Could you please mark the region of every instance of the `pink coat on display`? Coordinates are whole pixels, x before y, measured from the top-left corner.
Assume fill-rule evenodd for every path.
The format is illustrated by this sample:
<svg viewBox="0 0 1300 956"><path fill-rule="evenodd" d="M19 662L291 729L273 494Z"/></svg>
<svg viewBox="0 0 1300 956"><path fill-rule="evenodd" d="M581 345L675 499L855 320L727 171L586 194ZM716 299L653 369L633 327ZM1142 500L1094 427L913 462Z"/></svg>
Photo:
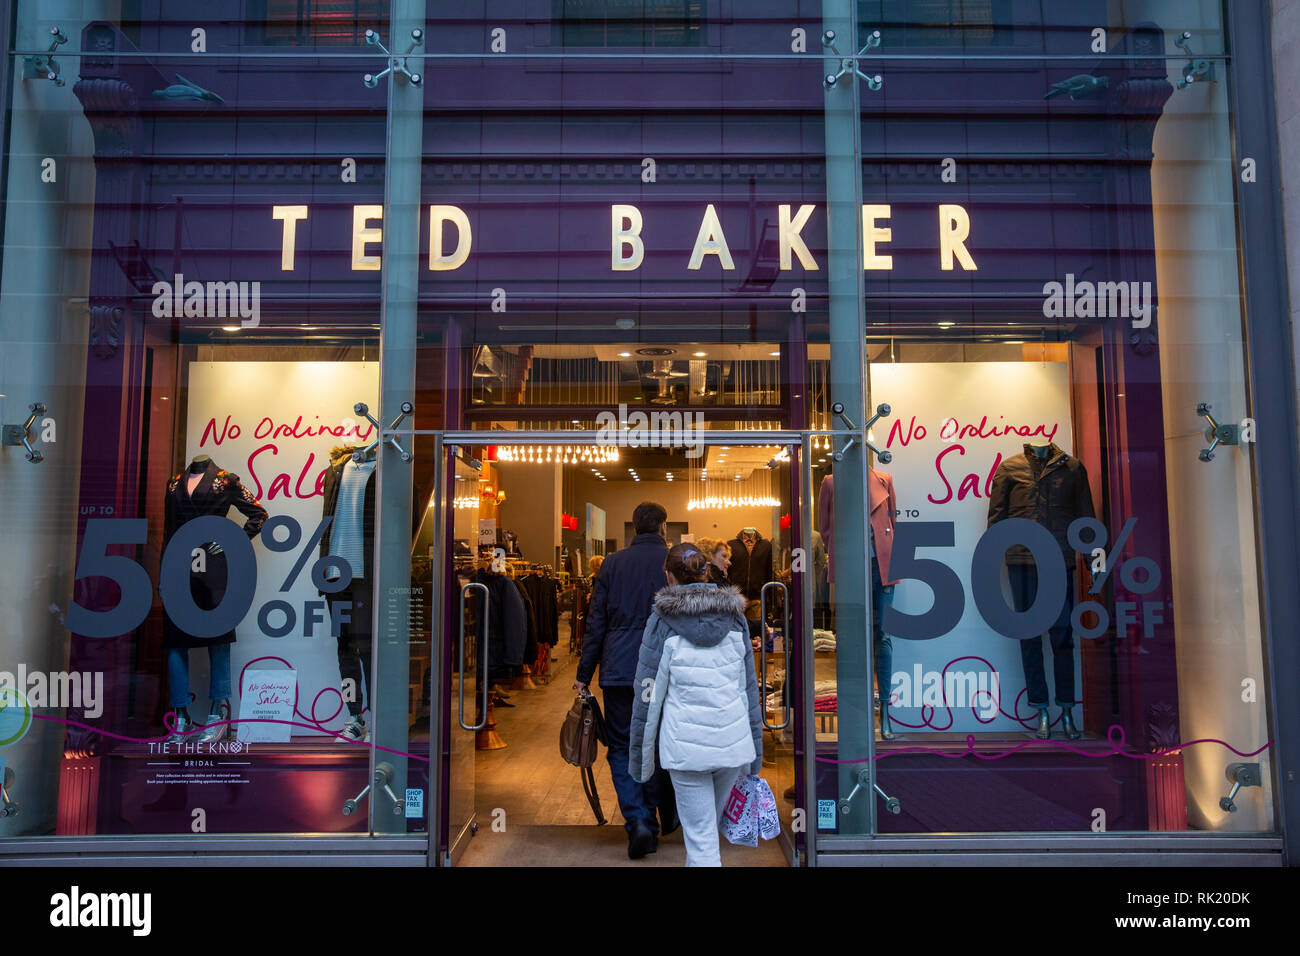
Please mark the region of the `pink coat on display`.
<svg viewBox="0 0 1300 956"><path fill-rule="evenodd" d="M889 576L892 553L893 535L897 510L897 500L891 475L871 469L870 474L870 506L869 519L882 580L885 586L898 583ZM827 549L830 568L829 580L834 581L834 551L833 518L834 487L833 476L826 475L819 490L817 513L817 528Z"/></svg>

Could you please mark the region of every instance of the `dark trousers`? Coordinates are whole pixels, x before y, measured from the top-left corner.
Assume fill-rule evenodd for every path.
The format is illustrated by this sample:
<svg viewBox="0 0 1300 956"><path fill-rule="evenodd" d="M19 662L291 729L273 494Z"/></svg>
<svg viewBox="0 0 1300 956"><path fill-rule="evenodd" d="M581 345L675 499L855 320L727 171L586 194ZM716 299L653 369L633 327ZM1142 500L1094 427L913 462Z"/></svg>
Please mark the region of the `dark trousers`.
<svg viewBox="0 0 1300 956"><path fill-rule="evenodd" d="M630 749L630 728L634 699L634 688L630 686L601 687L608 746L607 751L612 780L627 830L631 832L633 820L642 820L656 834L660 829L656 814L656 809L662 809L662 816L670 816L673 811L673 795L671 781L666 771L656 765L656 772L649 782L643 784L634 779L629 771Z"/></svg>
<svg viewBox="0 0 1300 956"><path fill-rule="evenodd" d="M372 607L371 588L367 579L353 580L351 585L331 597L334 601L353 602L347 613L351 620L341 623L337 643L340 678L344 682L351 681L355 699L346 702L350 715L359 716L363 710L363 701L368 702L372 689Z"/></svg>
<svg viewBox="0 0 1300 956"><path fill-rule="evenodd" d="M875 672L882 706L887 707L889 703L892 680L892 640L883 630L883 612L887 603L892 603L894 585L884 587L876 557L873 555L871 561L872 601L872 628Z"/></svg>
<svg viewBox="0 0 1300 956"><path fill-rule="evenodd" d="M1054 666L1055 700L1058 706L1067 707L1074 705L1075 676L1071 617L1075 593L1073 570L1066 570L1066 597L1059 615L1047 632L1051 643ZM1034 708L1047 707L1049 696L1044 669L1041 639L1041 635L1020 641L1023 666L1029 705ZM1013 608L1017 611L1024 611L1031 606L1037 593L1038 573L1036 565L1007 565L1012 596Z"/></svg>

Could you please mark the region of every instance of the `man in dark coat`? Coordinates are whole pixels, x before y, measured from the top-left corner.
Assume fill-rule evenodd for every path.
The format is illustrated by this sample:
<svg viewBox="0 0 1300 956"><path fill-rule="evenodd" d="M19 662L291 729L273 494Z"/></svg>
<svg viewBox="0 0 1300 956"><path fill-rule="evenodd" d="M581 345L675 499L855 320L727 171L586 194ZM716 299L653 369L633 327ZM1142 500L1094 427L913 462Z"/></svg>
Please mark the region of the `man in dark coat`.
<svg viewBox="0 0 1300 956"><path fill-rule="evenodd" d="M629 838L629 856L636 860L657 849L657 834L670 834L678 825L669 776L660 768L647 783L638 783L629 772L629 737L635 691L633 684L642 640L656 592L666 586L666 509L654 502L643 502L633 511L634 538L629 546L608 556L597 573L574 688L585 693L598 664L603 701L611 775Z"/></svg>

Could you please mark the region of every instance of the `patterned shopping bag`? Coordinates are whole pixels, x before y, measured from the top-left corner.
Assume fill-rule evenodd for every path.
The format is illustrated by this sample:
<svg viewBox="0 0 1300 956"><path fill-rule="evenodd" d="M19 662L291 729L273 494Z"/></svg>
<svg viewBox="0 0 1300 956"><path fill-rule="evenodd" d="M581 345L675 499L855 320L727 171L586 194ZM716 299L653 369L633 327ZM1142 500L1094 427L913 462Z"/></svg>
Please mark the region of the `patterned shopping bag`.
<svg viewBox="0 0 1300 956"><path fill-rule="evenodd" d="M778 808L772 791L767 781L760 777L752 777L755 782L757 808L758 812L759 834L765 840L775 839L779 834L781 829Z"/></svg>
<svg viewBox="0 0 1300 956"><path fill-rule="evenodd" d="M756 847L760 836L764 839L772 839L780 833L779 815L774 797L769 785L760 777L742 772L737 777L732 787L722 814L721 826L724 837L734 845Z"/></svg>

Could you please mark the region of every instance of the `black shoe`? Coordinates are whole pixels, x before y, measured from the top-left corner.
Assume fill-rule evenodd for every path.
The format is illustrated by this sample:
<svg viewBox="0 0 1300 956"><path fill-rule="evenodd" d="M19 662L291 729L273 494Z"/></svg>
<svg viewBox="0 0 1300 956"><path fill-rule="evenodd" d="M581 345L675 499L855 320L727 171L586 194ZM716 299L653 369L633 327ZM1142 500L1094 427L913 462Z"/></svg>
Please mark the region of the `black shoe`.
<svg viewBox="0 0 1300 956"><path fill-rule="evenodd" d="M1078 739L1082 736L1082 732L1075 725L1072 713L1072 706L1065 706L1062 710L1062 724L1065 736L1069 739Z"/></svg>
<svg viewBox="0 0 1300 956"><path fill-rule="evenodd" d="M881 716L881 736L883 740L893 740L895 737L887 706L882 708L880 712Z"/></svg>
<svg viewBox="0 0 1300 956"><path fill-rule="evenodd" d="M680 827L680 819L674 807L666 813L663 807L659 808L660 832L661 836L666 837L677 831Z"/></svg>
<svg viewBox="0 0 1300 956"><path fill-rule="evenodd" d="M644 821L639 820L633 823L632 828L629 832L628 855L630 859L641 859L657 850L657 839L654 833Z"/></svg>
<svg viewBox="0 0 1300 956"><path fill-rule="evenodd" d="M1045 706L1038 708L1038 726L1035 735L1038 739L1050 739L1050 723L1048 710Z"/></svg>

